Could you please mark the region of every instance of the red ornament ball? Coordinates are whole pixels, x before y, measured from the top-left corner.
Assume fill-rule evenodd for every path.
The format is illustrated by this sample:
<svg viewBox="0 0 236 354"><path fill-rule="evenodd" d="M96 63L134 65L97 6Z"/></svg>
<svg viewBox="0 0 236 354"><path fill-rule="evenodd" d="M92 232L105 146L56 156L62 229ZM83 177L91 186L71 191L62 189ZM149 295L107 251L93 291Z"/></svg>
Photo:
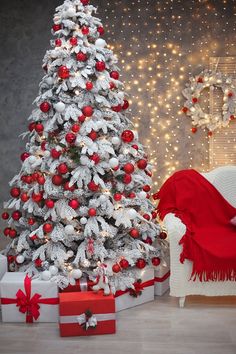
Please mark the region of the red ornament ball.
<svg viewBox="0 0 236 354"><path fill-rule="evenodd" d="M52 178L52 182L55 186L59 186L63 184L63 177L60 175L54 175Z"/></svg>
<svg viewBox="0 0 236 354"><path fill-rule="evenodd" d="M159 236L161 240L162 239L166 239L167 237L167 233L163 231L162 231Z"/></svg>
<svg viewBox="0 0 236 354"><path fill-rule="evenodd" d="M145 185L143 188L143 191L148 192L146 193L150 192L151 188L149 185Z"/></svg>
<svg viewBox="0 0 236 354"><path fill-rule="evenodd" d="M33 122L29 124L28 129L31 133L35 128L35 124L36 126L35 122Z"/></svg>
<svg viewBox="0 0 236 354"><path fill-rule="evenodd" d="M192 101L195 105L198 101L198 98L194 97L193 96Z"/></svg>
<svg viewBox="0 0 236 354"><path fill-rule="evenodd" d="M196 127L192 127L191 132L192 130L193 135L194 134L197 132L197 128Z"/></svg>
<svg viewBox="0 0 236 354"><path fill-rule="evenodd" d="M156 257L152 258L152 264L155 266L159 266L161 262L161 261L159 257Z"/></svg>
<svg viewBox="0 0 236 354"><path fill-rule="evenodd" d="M28 224L31 226L33 226L35 223L35 219L33 218L29 218L28 220Z"/></svg>
<svg viewBox="0 0 236 354"><path fill-rule="evenodd" d="M103 27L101 26L100 25L97 29L97 30L100 35L104 35L105 31Z"/></svg>
<svg viewBox="0 0 236 354"><path fill-rule="evenodd" d="M59 47L63 44L62 43L61 39L56 39L55 42L55 46Z"/></svg>
<svg viewBox="0 0 236 354"><path fill-rule="evenodd" d="M70 182L68 180L64 185L64 190L73 192L74 190L75 192L75 188L76 189L74 185L72 186L70 186Z"/></svg>
<svg viewBox="0 0 236 354"><path fill-rule="evenodd" d="M95 141L97 139L98 135L96 131L92 130L90 134L89 132L89 135L88 135L91 140Z"/></svg>
<svg viewBox="0 0 236 354"><path fill-rule="evenodd" d="M122 108L123 110L127 110L129 107L129 101L128 100L124 100Z"/></svg>
<svg viewBox="0 0 236 354"><path fill-rule="evenodd" d="M89 82L86 83L86 89L89 91L93 89L93 83L89 81Z"/></svg>
<svg viewBox="0 0 236 354"><path fill-rule="evenodd" d="M129 233L131 237L135 239L139 238L140 235L139 230L138 230L134 228L132 229L131 229Z"/></svg>
<svg viewBox="0 0 236 354"><path fill-rule="evenodd" d="M6 237L9 236L10 230L12 230L8 227L6 228L5 228L3 232L4 232L4 234Z"/></svg>
<svg viewBox="0 0 236 354"><path fill-rule="evenodd" d="M22 154L21 155L21 161L23 162L31 155L29 153L25 152Z"/></svg>
<svg viewBox="0 0 236 354"><path fill-rule="evenodd" d="M21 197L21 201L25 203L26 202L30 199L27 193L22 193Z"/></svg>
<svg viewBox="0 0 236 354"><path fill-rule="evenodd" d="M129 262L125 259L121 259L121 261L119 263L120 267L124 269L127 269L129 266Z"/></svg>
<svg viewBox="0 0 236 354"><path fill-rule="evenodd" d="M90 27L84 26L83 26L81 30L83 35L88 35L90 31L89 28Z"/></svg>
<svg viewBox="0 0 236 354"><path fill-rule="evenodd" d="M110 89L112 90L117 87L115 85L114 82L110 82Z"/></svg>
<svg viewBox="0 0 236 354"><path fill-rule="evenodd" d="M123 177L123 183L126 184L130 184L132 180L132 176L129 174L125 174Z"/></svg>
<svg viewBox="0 0 236 354"><path fill-rule="evenodd" d="M100 61L96 62L96 63L95 67L97 71L101 72L105 70L106 68L105 62L101 61Z"/></svg>
<svg viewBox="0 0 236 354"><path fill-rule="evenodd" d="M120 193L115 193L114 196L114 200L118 202L119 201L122 199L122 194Z"/></svg>
<svg viewBox="0 0 236 354"><path fill-rule="evenodd" d="M90 208L88 212L88 214L90 217L94 217L98 214L97 213L96 209L92 208Z"/></svg>
<svg viewBox="0 0 236 354"><path fill-rule="evenodd" d="M3 212L5 213L2 213L2 219L5 220L9 219L9 214L7 212Z"/></svg>
<svg viewBox="0 0 236 354"><path fill-rule="evenodd" d="M12 255L8 255L7 258L8 264L14 263L15 259L16 258Z"/></svg>
<svg viewBox="0 0 236 354"><path fill-rule="evenodd" d="M34 261L36 267L40 268L42 265L42 260L39 258Z"/></svg>
<svg viewBox="0 0 236 354"><path fill-rule="evenodd" d="M123 142L127 143L131 143L134 139L134 133L130 130L126 130L122 133L121 138L123 141Z"/></svg>
<svg viewBox="0 0 236 354"><path fill-rule="evenodd" d="M85 122L86 118L86 116L84 115L80 115L82 116L78 117L78 121L82 123Z"/></svg>
<svg viewBox="0 0 236 354"><path fill-rule="evenodd" d="M83 5L85 6L89 4L89 0L80 0Z"/></svg>
<svg viewBox="0 0 236 354"><path fill-rule="evenodd" d="M147 166L147 161L144 159L140 159L142 160L139 160L137 164L138 168L144 170Z"/></svg>
<svg viewBox="0 0 236 354"><path fill-rule="evenodd" d="M20 188L14 187L13 187L10 192L11 196L14 198L18 198L20 195Z"/></svg>
<svg viewBox="0 0 236 354"><path fill-rule="evenodd" d="M111 109L115 112L119 113L122 109L122 107L120 103L119 105L111 107L113 108Z"/></svg>
<svg viewBox="0 0 236 354"><path fill-rule="evenodd" d="M91 117L93 114L93 108L90 106L85 106L82 110L83 115L86 117Z"/></svg>
<svg viewBox="0 0 236 354"><path fill-rule="evenodd" d="M57 149L52 149L51 152L51 157L54 159L59 159L60 155L61 157L61 152L56 150Z"/></svg>
<svg viewBox="0 0 236 354"><path fill-rule="evenodd" d="M114 264L112 268L112 270L114 273L118 273L122 270L121 269L119 264Z"/></svg>
<svg viewBox="0 0 236 354"><path fill-rule="evenodd" d="M99 187L94 181L90 181L92 182L89 182L88 187L89 190L93 192L97 192L99 188Z"/></svg>
<svg viewBox="0 0 236 354"><path fill-rule="evenodd" d="M18 211L14 211L12 214L12 216L13 220L17 221L21 218L22 214L21 212L17 210Z"/></svg>
<svg viewBox="0 0 236 354"><path fill-rule="evenodd" d="M213 133L214 132L210 131L208 133L208 137L212 137Z"/></svg>
<svg viewBox="0 0 236 354"><path fill-rule="evenodd" d="M138 269L142 269L145 268L146 264L146 261L144 259L140 258L136 261L136 266Z"/></svg>
<svg viewBox="0 0 236 354"><path fill-rule="evenodd" d="M43 197L43 192L39 192L41 193L33 193L32 196L32 200L36 203L38 203L42 201Z"/></svg>
<svg viewBox="0 0 236 354"><path fill-rule="evenodd" d="M35 125L35 129L38 134L40 134L44 131L44 127L42 123L38 123Z"/></svg>
<svg viewBox="0 0 236 354"><path fill-rule="evenodd" d="M79 200L73 199L67 204L71 207L71 208L75 210L79 208L80 204L78 201Z"/></svg>
<svg viewBox="0 0 236 354"><path fill-rule="evenodd" d="M65 138L67 143L71 144L75 144L74 143L76 139L76 135L73 133L67 133Z"/></svg>
<svg viewBox="0 0 236 354"><path fill-rule="evenodd" d="M124 165L123 170L128 174L132 174L134 172L134 168L135 169L133 164L132 163L128 163Z"/></svg>
<svg viewBox="0 0 236 354"><path fill-rule="evenodd" d="M95 164L98 164L100 161L100 156L98 154L94 153L91 157L90 155L90 159L93 161L94 161Z"/></svg>
<svg viewBox="0 0 236 354"><path fill-rule="evenodd" d="M138 151L139 149L138 145L134 144L133 146L132 144L132 148Z"/></svg>
<svg viewBox="0 0 236 354"><path fill-rule="evenodd" d="M143 218L149 221L151 218L149 214L145 214L144 213Z"/></svg>
<svg viewBox="0 0 236 354"><path fill-rule="evenodd" d="M85 53L81 52L79 52L78 54L77 52L76 59L81 62L86 62L88 59L87 55Z"/></svg>
<svg viewBox="0 0 236 354"><path fill-rule="evenodd" d="M78 41L76 37L71 37L69 41L71 42L69 43L73 46L76 46L78 43Z"/></svg>
<svg viewBox="0 0 236 354"><path fill-rule="evenodd" d="M43 229L44 233L48 233L52 232L53 228L53 225L50 223L46 223L43 225Z"/></svg>
<svg viewBox="0 0 236 354"><path fill-rule="evenodd" d="M61 66L58 70L58 76L62 79L68 79L70 75L69 69L65 66Z"/></svg>
<svg viewBox="0 0 236 354"><path fill-rule="evenodd" d="M183 107L182 110L182 112L186 114L188 112L188 108L187 107Z"/></svg>
<svg viewBox="0 0 236 354"><path fill-rule="evenodd" d="M119 74L117 71L113 71L110 73L110 77L115 80L118 80L120 75Z"/></svg>
<svg viewBox="0 0 236 354"><path fill-rule="evenodd" d="M52 28L54 32L56 32L60 30L61 30L62 26L61 28L61 24L54 24Z"/></svg>
<svg viewBox="0 0 236 354"><path fill-rule="evenodd" d="M15 229L10 229L9 232L9 237L14 239L17 235L17 233Z"/></svg>
<svg viewBox="0 0 236 354"><path fill-rule="evenodd" d="M68 173L68 167L65 163L61 163L57 168L57 169L60 174L64 174Z"/></svg>
<svg viewBox="0 0 236 354"><path fill-rule="evenodd" d="M153 243L152 239L150 239L152 238L148 236L144 241L146 244L152 245Z"/></svg>
<svg viewBox="0 0 236 354"><path fill-rule="evenodd" d="M136 196L137 195L133 192L132 192L127 196L131 199L134 199Z"/></svg>
<svg viewBox="0 0 236 354"><path fill-rule="evenodd" d="M80 125L78 124L74 124L71 129L74 133L78 133L80 130Z"/></svg>
<svg viewBox="0 0 236 354"><path fill-rule="evenodd" d="M38 239L38 236L35 234L31 236L30 239L32 241L36 241L34 240Z"/></svg>
<svg viewBox="0 0 236 354"><path fill-rule="evenodd" d="M152 219L156 219L158 214L156 212L152 212Z"/></svg>
<svg viewBox="0 0 236 354"><path fill-rule="evenodd" d="M51 106L49 102L45 101L43 102L42 102L40 106L40 110L44 113L47 113L51 108Z"/></svg>
<svg viewBox="0 0 236 354"><path fill-rule="evenodd" d="M49 199L48 198L45 202L45 205L50 209L52 209L53 208L55 204L53 200Z"/></svg>
<svg viewBox="0 0 236 354"><path fill-rule="evenodd" d="M46 181L44 176L39 176L37 179L38 184L40 185L44 185L45 184L45 180Z"/></svg>
<svg viewBox="0 0 236 354"><path fill-rule="evenodd" d="M230 115L230 120L234 120L235 118L235 116L234 115Z"/></svg>

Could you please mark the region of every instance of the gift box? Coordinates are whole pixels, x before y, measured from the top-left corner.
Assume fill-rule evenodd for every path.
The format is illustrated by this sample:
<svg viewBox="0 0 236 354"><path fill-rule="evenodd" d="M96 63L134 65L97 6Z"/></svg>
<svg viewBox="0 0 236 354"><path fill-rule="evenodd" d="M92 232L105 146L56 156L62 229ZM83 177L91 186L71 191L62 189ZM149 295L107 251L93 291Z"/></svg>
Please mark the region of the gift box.
<svg viewBox="0 0 236 354"><path fill-rule="evenodd" d="M58 289L55 283L38 279L33 280L24 273L16 272L12 273L6 272L0 283L1 300L2 308L2 322L24 322L28 323L37 322L58 322L58 314L59 316L58 305L59 301L58 296Z"/></svg>
<svg viewBox="0 0 236 354"><path fill-rule="evenodd" d="M79 336L86 336L108 334L112 334L116 332L115 309L114 295L104 296L103 291L96 293L90 291L86 292L59 293L59 311L60 317L59 322L60 334L62 337Z"/></svg>
<svg viewBox="0 0 236 354"><path fill-rule="evenodd" d="M66 292L81 292L92 291L92 288L95 284L87 278L84 277L76 281L75 285L70 285L64 289L63 289L59 291L63 293Z"/></svg>
<svg viewBox="0 0 236 354"><path fill-rule="evenodd" d="M154 277L155 283L155 295L157 296L161 296L169 290L170 269L170 265L169 260L168 262L164 264L162 263L159 265L155 271L155 279Z"/></svg>
<svg viewBox="0 0 236 354"><path fill-rule="evenodd" d="M115 295L116 311L117 312L130 308L149 302L154 300L154 272L153 268L147 267L146 268L137 272L137 280L134 284L134 289L128 289L124 291L118 290Z"/></svg>
<svg viewBox="0 0 236 354"><path fill-rule="evenodd" d="M8 265L7 258L3 255L0 254L0 281L4 275L7 271L8 269Z"/></svg>

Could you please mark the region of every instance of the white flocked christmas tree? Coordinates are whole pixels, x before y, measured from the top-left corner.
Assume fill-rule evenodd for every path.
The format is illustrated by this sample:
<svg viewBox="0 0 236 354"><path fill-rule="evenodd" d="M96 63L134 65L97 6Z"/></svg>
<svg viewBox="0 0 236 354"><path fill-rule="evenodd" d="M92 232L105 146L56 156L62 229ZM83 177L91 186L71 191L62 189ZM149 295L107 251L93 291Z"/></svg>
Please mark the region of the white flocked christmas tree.
<svg viewBox="0 0 236 354"><path fill-rule="evenodd" d="M25 153L21 154L22 166L20 172L11 182L11 198L4 206L3 218L9 222L3 233L12 239L5 251L8 257L9 267L11 271L27 271L30 275L41 276L42 279L56 281L61 288L73 283L82 276L89 276L91 280L99 281L95 289L104 288L106 294L131 287L136 279L136 271L148 265L158 265L162 256L159 224L155 220L156 215L149 196L151 181L151 166L128 117L129 104L121 82L116 58L102 37L104 31L101 21L92 15L97 11L87 0L67 0L56 11L52 33L57 38L51 41L52 49L46 52L43 67L46 73L40 84L39 95L35 101L36 107L29 118L29 130L24 136L29 135Z"/></svg>

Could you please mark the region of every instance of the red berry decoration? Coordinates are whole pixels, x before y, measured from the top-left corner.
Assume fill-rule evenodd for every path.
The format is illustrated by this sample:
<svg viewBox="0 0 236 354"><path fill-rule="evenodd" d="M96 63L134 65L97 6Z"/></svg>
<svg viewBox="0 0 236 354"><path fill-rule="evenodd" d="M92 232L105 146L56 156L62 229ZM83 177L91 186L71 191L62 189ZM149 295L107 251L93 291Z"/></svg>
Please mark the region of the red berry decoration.
<svg viewBox="0 0 236 354"><path fill-rule="evenodd" d="M83 5L85 6L89 4L89 0L80 0Z"/></svg>
<svg viewBox="0 0 236 354"><path fill-rule="evenodd" d="M42 265L42 260L39 258L34 261L36 267L40 268Z"/></svg>
<svg viewBox="0 0 236 354"><path fill-rule="evenodd" d="M198 101L198 98L194 97L193 96L192 101L195 105Z"/></svg>
<svg viewBox="0 0 236 354"><path fill-rule="evenodd" d="M100 161L100 156L98 154L94 153L91 157L90 155L90 159L93 161L94 161L95 164L98 164Z"/></svg>
<svg viewBox="0 0 236 354"><path fill-rule="evenodd" d="M78 208L80 205L78 201L79 200L73 199L67 204L71 207L71 208L75 210L78 209Z"/></svg>
<svg viewBox="0 0 236 354"><path fill-rule="evenodd" d="M68 173L68 167L65 163L61 163L57 168L57 169L60 174L64 174Z"/></svg>
<svg viewBox="0 0 236 354"><path fill-rule="evenodd" d="M125 174L123 177L123 183L126 184L130 184L132 180L132 178L130 174Z"/></svg>
<svg viewBox="0 0 236 354"><path fill-rule="evenodd" d="M158 214L156 212L152 212L152 219L156 219Z"/></svg>
<svg viewBox="0 0 236 354"><path fill-rule="evenodd" d="M33 218L29 218L28 220L28 224L31 226L33 226L35 223L35 219Z"/></svg>
<svg viewBox="0 0 236 354"><path fill-rule="evenodd" d="M182 110L182 112L186 114L188 112L188 108L187 107L183 107Z"/></svg>
<svg viewBox="0 0 236 354"><path fill-rule="evenodd" d="M15 187L11 189L10 193L13 198L18 198L20 195L20 188Z"/></svg>
<svg viewBox="0 0 236 354"><path fill-rule="evenodd" d="M94 141L97 139L98 135L96 131L92 130L90 134L89 132L89 138Z"/></svg>
<svg viewBox="0 0 236 354"><path fill-rule="evenodd" d="M74 190L75 192L75 188L76 189L74 185L70 187L70 183L68 180L64 185L64 190L73 192Z"/></svg>
<svg viewBox="0 0 236 354"><path fill-rule="evenodd" d="M45 180L46 181L44 176L39 176L37 179L38 184L40 185L44 185L45 184Z"/></svg>
<svg viewBox="0 0 236 354"><path fill-rule="evenodd" d="M167 237L167 233L163 231L162 231L159 236L161 240L162 239L166 239Z"/></svg>
<svg viewBox="0 0 236 354"><path fill-rule="evenodd" d="M110 82L110 89L112 90L117 87L115 85L114 82Z"/></svg>
<svg viewBox="0 0 236 354"><path fill-rule="evenodd" d="M58 32L57 31L61 30L61 24L54 24L53 27L52 26L54 32Z"/></svg>
<svg viewBox="0 0 236 354"><path fill-rule="evenodd" d="M63 44L62 43L61 39L56 39L55 42L55 46L59 47Z"/></svg>
<svg viewBox="0 0 236 354"><path fill-rule="evenodd" d="M97 192L99 188L99 187L94 181L90 181L92 182L89 182L88 187L89 190L93 192Z"/></svg>
<svg viewBox="0 0 236 354"><path fill-rule="evenodd" d="M78 121L82 123L85 122L86 118L86 116L84 115L80 115L82 116L78 117Z"/></svg>
<svg viewBox="0 0 236 354"><path fill-rule="evenodd" d="M14 239L17 235L17 233L15 229L10 229L9 232L9 237Z"/></svg>
<svg viewBox="0 0 236 354"><path fill-rule="evenodd" d="M12 216L13 220L17 221L21 218L22 214L20 211L14 211L12 214Z"/></svg>
<svg viewBox="0 0 236 354"><path fill-rule="evenodd" d="M114 273L118 273L122 270L121 269L119 264L114 264L112 268L112 270Z"/></svg>
<svg viewBox="0 0 236 354"><path fill-rule="evenodd" d="M31 133L35 128L35 124L36 126L35 122L33 122L29 124L28 129Z"/></svg>
<svg viewBox="0 0 236 354"><path fill-rule="evenodd" d="M138 145L134 144L133 146L132 144L132 148L138 151L139 149Z"/></svg>
<svg viewBox="0 0 236 354"><path fill-rule="evenodd" d="M52 183L57 186L58 186L62 185L63 181L63 177L60 175L54 175L52 178Z"/></svg>
<svg viewBox="0 0 236 354"><path fill-rule="evenodd" d="M105 32L104 28L101 26L100 25L97 29L98 33L101 35L103 35Z"/></svg>
<svg viewBox="0 0 236 354"><path fill-rule="evenodd" d="M129 267L129 263L126 259L122 259L119 263L120 267L124 269L127 269Z"/></svg>
<svg viewBox="0 0 236 354"><path fill-rule="evenodd" d="M140 269L141 269L145 268L146 264L146 261L144 259L140 258L139 258L136 263L136 267Z"/></svg>
<svg viewBox="0 0 236 354"><path fill-rule="evenodd" d="M90 217L94 217L98 214L97 213L96 209L92 208L90 208L88 212L88 214Z"/></svg>
<svg viewBox="0 0 236 354"><path fill-rule="evenodd" d="M119 201L122 199L122 194L121 193L118 193L114 194L114 200L118 202Z"/></svg>
<svg viewBox="0 0 236 354"><path fill-rule="evenodd" d="M89 91L93 89L93 83L89 81L89 82L86 83L86 89Z"/></svg>
<svg viewBox="0 0 236 354"><path fill-rule="evenodd" d="M24 176L24 182L28 184L31 184L33 182L33 178L29 175L28 176Z"/></svg>
<svg viewBox="0 0 236 354"><path fill-rule="evenodd" d="M93 114L93 108L90 106L85 106L82 111L84 116L87 117L91 117Z"/></svg>
<svg viewBox="0 0 236 354"><path fill-rule="evenodd" d="M46 102L41 103L40 108L40 109L43 113L47 113L51 108L51 107L50 103L45 101Z"/></svg>
<svg viewBox="0 0 236 354"><path fill-rule="evenodd" d="M105 70L106 68L105 62L101 61L100 61L96 62L96 63L95 67L97 71L101 72Z"/></svg>
<svg viewBox="0 0 236 354"><path fill-rule="evenodd" d="M129 108L129 104L128 100L124 100L124 102L122 108L123 110L127 110Z"/></svg>
<svg viewBox="0 0 236 354"><path fill-rule="evenodd" d="M49 199L48 198L45 202L45 205L50 209L52 209L53 208L55 204L53 200Z"/></svg>
<svg viewBox="0 0 236 354"><path fill-rule="evenodd" d="M71 129L74 133L78 133L80 130L80 125L78 124L74 124Z"/></svg>
<svg viewBox="0 0 236 354"><path fill-rule="evenodd" d="M9 236L10 230L12 229L8 228L5 228L4 230L4 234L6 237Z"/></svg>
<svg viewBox="0 0 236 354"><path fill-rule="evenodd" d="M151 245L153 244L153 241L152 241L151 237L148 236L146 239L147 240L144 240L145 243Z"/></svg>
<svg viewBox="0 0 236 354"><path fill-rule="evenodd" d="M65 66L61 66L58 70L58 76L62 79L68 79L70 75L69 69Z"/></svg>
<svg viewBox="0 0 236 354"><path fill-rule="evenodd" d="M71 144L75 144L74 143L76 139L76 135L73 133L67 133L65 138L67 142L67 143Z"/></svg>
<svg viewBox="0 0 236 354"><path fill-rule="evenodd" d="M127 196L131 199L134 199L136 196L137 195L133 192L132 192Z"/></svg>
<svg viewBox="0 0 236 354"><path fill-rule="evenodd" d="M40 134L44 131L44 127L42 123L37 123L35 126L35 131L39 134Z"/></svg>
<svg viewBox="0 0 236 354"><path fill-rule="evenodd" d="M7 212L3 212L5 213L2 213L2 219L5 220L9 219L9 214Z"/></svg>
<svg viewBox="0 0 236 354"><path fill-rule="evenodd" d="M134 133L130 130L126 130L122 133L121 138L123 141L123 142L127 143L131 143L134 139Z"/></svg>
<svg viewBox="0 0 236 354"><path fill-rule="evenodd" d="M25 203L26 202L30 199L27 193L22 193L21 197L21 201Z"/></svg>
<svg viewBox="0 0 236 354"><path fill-rule="evenodd" d="M29 153L25 152L21 154L21 161L23 162L31 155Z"/></svg>
<svg viewBox="0 0 236 354"><path fill-rule="evenodd" d="M132 229L131 229L129 233L131 237L135 239L139 238L140 235L139 230L138 230L134 228Z"/></svg>
<svg viewBox="0 0 236 354"><path fill-rule="evenodd" d="M135 169L133 164L132 163L128 163L124 165L123 170L128 174L132 174L134 172L134 168Z"/></svg>
<svg viewBox="0 0 236 354"><path fill-rule="evenodd" d="M197 132L197 128L196 127L192 127L191 132L192 130L193 135L194 134Z"/></svg>
<svg viewBox="0 0 236 354"><path fill-rule="evenodd" d="M140 159L142 160L139 160L137 164L138 168L144 170L147 166L147 161L144 159Z"/></svg>
<svg viewBox="0 0 236 354"><path fill-rule="evenodd" d="M8 255L7 258L8 264L14 263L15 259L16 258L12 255Z"/></svg>
<svg viewBox="0 0 236 354"><path fill-rule="evenodd" d="M111 107L113 108L111 109L115 112L119 113L122 109L122 107L120 103L119 105Z"/></svg>
<svg viewBox="0 0 236 354"><path fill-rule="evenodd" d="M150 216L149 214L145 214L144 213L143 218L149 221L151 217Z"/></svg>
<svg viewBox="0 0 236 354"><path fill-rule="evenodd" d="M86 62L88 59L87 55L85 53L81 52L79 52L78 54L77 52L76 59L81 62Z"/></svg>
<svg viewBox="0 0 236 354"><path fill-rule="evenodd" d="M161 261L159 257L156 257L152 258L152 264L155 266L159 266L161 262Z"/></svg>
<svg viewBox="0 0 236 354"><path fill-rule="evenodd" d="M89 31L89 27L85 26L83 26L81 30L82 32L83 33L81 34L88 35L90 30Z"/></svg>
<svg viewBox="0 0 236 354"><path fill-rule="evenodd" d="M118 80L120 75L119 74L117 71L113 71L110 73L110 77L115 80Z"/></svg>
<svg viewBox="0 0 236 354"><path fill-rule="evenodd" d="M43 192L39 193L36 193L38 194L34 193L32 195L32 200L36 203L38 203L42 201L43 197Z"/></svg>
<svg viewBox="0 0 236 354"><path fill-rule="evenodd" d="M32 241L36 241L34 240L38 239L38 236L35 234L31 236L30 239Z"/></svg>
<svg viewBox="0 0 236 354"><path fill-rule="evenodd" d="M69 41L71 42L69 43L73 46L76 46L78 43L78 41L76 37L71 37Z"/></svg>
<svg viewBox="0 0 236 354"><path fill-rule="evenodd" d="M51 152L51 157L54 159L59 159L60 155L61 157L61 152L56 150L57 149L52 149Z"/></svg>
<svg viewBox="0 0 236 354"><path fill-rule="evenodd" d="M151 188L149 185L145 185L143 188L143 191L148 192L146 193L150 192Z"/></svg>
<svg viewBox="0 0 236 354"><path fill-rule="evenodd" d="M46 223L43 225L43 229L44 233L48 233L52 232L53 228L53 225L50 223Z"/></svg>

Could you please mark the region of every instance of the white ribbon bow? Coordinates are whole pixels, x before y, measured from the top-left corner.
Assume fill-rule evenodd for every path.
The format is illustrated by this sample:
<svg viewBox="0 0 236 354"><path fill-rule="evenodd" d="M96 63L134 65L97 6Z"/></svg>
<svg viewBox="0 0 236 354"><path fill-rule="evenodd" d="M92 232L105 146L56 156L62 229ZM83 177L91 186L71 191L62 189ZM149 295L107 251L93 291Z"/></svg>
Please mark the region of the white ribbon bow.
<svg viewBox="0 0 236 354"><path fill-rule="evenodd" d="M78 323L81 325L85 324L85 329L88 330L88 328L93 327L91 328L95 328L97 325L97 320L95 316L93 314L92 316L88 318L85 313L80 315L77 318Z"/></svg>

